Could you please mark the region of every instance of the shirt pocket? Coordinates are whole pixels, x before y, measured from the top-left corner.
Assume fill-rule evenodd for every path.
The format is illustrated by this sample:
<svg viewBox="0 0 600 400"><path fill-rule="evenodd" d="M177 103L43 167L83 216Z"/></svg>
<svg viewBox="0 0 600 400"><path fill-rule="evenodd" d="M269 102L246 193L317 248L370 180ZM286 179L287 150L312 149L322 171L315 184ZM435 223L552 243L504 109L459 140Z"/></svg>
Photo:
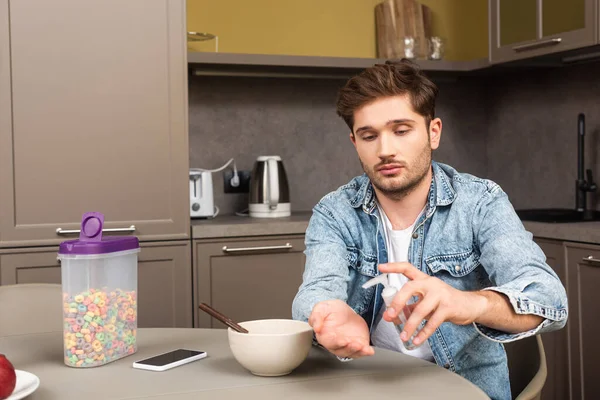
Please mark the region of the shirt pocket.
<svg viewBox="0 0 600 400"><path fill-rule="evenodd" d="M347 260L349 267L357 271L359 274L370 277L374 277L378 275L377 268L377 256L362 252L362 251L356 248L347 248Z"/></svg>
<svg viewBox="0 0 600 400"><path fill-rule="evenodd" d="M426 264L433 274L439 275L448 274L455 278L459 278L464 277L476 269L480 264L479 259L479 255L471 249L467 251L432 256L425 259Z"/></svg>

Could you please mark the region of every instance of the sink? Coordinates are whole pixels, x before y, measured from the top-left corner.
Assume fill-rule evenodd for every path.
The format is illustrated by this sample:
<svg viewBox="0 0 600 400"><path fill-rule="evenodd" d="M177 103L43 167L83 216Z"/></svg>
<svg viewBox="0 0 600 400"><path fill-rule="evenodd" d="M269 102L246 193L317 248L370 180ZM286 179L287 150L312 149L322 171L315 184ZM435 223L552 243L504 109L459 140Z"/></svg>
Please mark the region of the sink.
<svg viewBox="0 0 600 400"><path fill-rule="evenodd" d="M517 215L524 221L548 222L553 223L583 222L600 221L600 212L593 210L586 210L585 212L581 212L574 209L548 208L550 209L530 209L516 210Z"/></svg>

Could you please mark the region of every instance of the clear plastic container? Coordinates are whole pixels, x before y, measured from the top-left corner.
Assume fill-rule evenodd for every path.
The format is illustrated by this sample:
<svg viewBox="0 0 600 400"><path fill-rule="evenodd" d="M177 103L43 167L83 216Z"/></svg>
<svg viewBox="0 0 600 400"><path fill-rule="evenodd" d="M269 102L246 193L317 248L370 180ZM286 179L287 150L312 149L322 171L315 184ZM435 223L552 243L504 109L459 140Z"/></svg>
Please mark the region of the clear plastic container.
<svg viewBox="0 0 600 400"><path fill-rule="evenodd" d="M81 232L78 240L72 240L61 243L58 255L61 262L63 300L64 352L64 361L67 366L84 368L100 366L135 353L137 349L137 265L140 248L138 238L131 236L102 237L104 217L101 213L92 212L84 214L81 225Z"/></svg>

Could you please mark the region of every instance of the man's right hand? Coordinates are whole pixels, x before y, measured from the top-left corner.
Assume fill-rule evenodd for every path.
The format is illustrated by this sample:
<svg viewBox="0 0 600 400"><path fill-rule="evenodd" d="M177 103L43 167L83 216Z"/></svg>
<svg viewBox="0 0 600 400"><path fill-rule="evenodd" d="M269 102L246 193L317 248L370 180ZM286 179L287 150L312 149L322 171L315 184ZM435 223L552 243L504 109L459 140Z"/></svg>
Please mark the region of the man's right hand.
<svg viewBox="0 0 600 400"><path fill-rule="evenodd" d="M330 300L317 303L314 307L307 322L312 326L316 336L317 341L330 352L339 357L345 357L356 358L373 355L375 350L370 346L370 336L368 327L364 319L357 314L344 302L340 300Z"/></svg>

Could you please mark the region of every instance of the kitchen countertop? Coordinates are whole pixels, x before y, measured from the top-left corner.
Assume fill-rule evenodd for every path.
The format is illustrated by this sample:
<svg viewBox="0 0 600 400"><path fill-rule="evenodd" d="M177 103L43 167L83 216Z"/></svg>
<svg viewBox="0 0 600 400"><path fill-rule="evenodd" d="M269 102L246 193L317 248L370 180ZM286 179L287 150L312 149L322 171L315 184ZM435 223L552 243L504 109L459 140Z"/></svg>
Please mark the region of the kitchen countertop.
<svg viewBox="0 0 600 400"><path fill-rule="evenodd" d="M250 236L275 235L304 234L313 211L305 211L303 212L292 212L291 217L275 218L256 218L244 217L233 215L219 215L212 219L191 219L192 238L195 239L237 237Z"/></svg>
<svg viewBox="0 0 600 400"><path fill-rule="evenodd" d="M568 241L590 243L600 244L600 222L557 223L547 223L528 221L523 221L524 227L536 237L543 238Z"/></svg>
<svg viewBox="0 0 600 400"><path fill-rule="evenodd" d="M198 239L251 236L304 234L311 216L312 211L303 211L301 212L293 212L291 217L279 218L258 218L242 217L234 215L220 215L213 219L192 219L191 223L193 239ZM536 237L577 242L600 244L600 222L558 223L547 223L527 221L523 221L524 227Z"/></svg>

